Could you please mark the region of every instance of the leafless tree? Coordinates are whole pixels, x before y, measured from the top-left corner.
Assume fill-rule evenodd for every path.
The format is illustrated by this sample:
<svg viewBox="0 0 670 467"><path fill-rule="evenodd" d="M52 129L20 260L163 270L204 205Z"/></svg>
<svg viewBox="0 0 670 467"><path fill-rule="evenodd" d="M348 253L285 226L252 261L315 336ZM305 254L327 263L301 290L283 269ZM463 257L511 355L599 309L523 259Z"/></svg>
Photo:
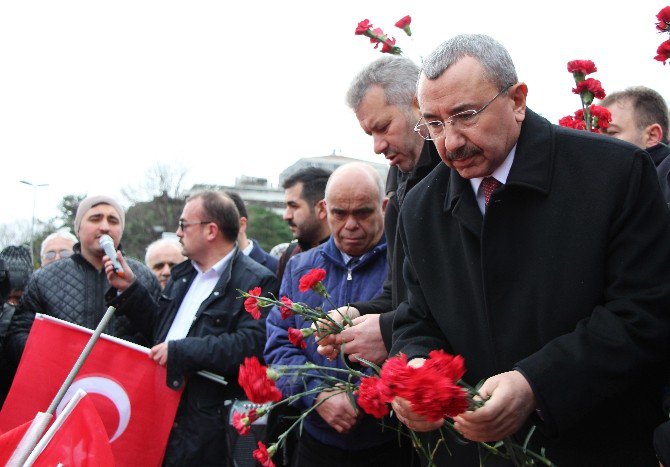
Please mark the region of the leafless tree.
<svg viewBox="0 0 670 467"><path fill-rule="evenodd" d="M165 196L176 199L183 197L185 193L182 185L185 177L188 173L188 169L182 166L175 166L158 162L145 172L145 178L143 182L137 185L124 187L121 191L123 196L132 204L143 201L147 201L157 196Z"/></svg>

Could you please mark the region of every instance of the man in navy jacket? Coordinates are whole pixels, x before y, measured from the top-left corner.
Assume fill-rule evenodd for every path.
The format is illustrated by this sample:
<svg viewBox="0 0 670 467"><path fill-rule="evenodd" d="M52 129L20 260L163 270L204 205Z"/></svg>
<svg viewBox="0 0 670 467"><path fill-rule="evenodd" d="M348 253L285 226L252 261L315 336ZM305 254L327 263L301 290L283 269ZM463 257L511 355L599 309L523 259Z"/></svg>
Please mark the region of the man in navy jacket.
<svg viewBox="0 0 670 467"><path fill-rule="evenodd" d="M386 244L383 234L383 217L384 193L381 178L369 165L354 162L338 168L332 175L326 188L326 202L327 216L332 235L328 242L294 257L287 263L280 292L293 300L328 309L333 305L342 306L355 300L369 300L381 292L386 273ZM324 390L301 397L295 405L302 411L314 409L305 420L298 451L298 466L337 466L350 464L354 458L357 465L408 465L402 454L409 448L408 442L400 448L394 429L383 429L378 420L364 415L352 403L347 394ZM287 328L308 328L312 323L294 315L282 321L279 309L273 308L268 318L268 340L264 353L267 363L283 365L301 365L309 362L328 367L345 368L341 360L332 361L319 354L314 338L307 338L307 348L301 349L289 342ZM312 291L299 292L299 279L313 268L325 269L326 276L323 282L330 295L329 301ZM279 379L278 384L285 397L301 392L321 388L324 382L316 375L305 380Z"/></svg>

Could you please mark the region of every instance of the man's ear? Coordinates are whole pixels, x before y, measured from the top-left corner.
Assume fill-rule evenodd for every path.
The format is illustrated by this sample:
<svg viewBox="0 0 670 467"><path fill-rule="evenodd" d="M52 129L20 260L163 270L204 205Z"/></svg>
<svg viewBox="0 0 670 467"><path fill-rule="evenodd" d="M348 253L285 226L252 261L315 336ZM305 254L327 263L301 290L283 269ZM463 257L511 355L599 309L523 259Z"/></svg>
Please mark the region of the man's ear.
<svg viewBox="0 0 670 467"><path fill-rule="evenodd" d="M240 217L240 227L239 232L241 233L245 233L246 235L247 222L247 218L245 217Z"/></svg>
<svg viewBox="0 0 670 467"><path fill-rule="evenodd" d="M513 108L517 123L521 123L525 119L526 105L526 97L528 92L528 88L525 83L521 82L513 86L509 89L510 96L513 101Z"/></svg>
<svg viewBox="0 0 670 467"><path fill-rule="evenodd" d="M327 208L325 199L321 199L323 200L318 201L315 206L315 212L318 219L322 220L326 219L327 215Z"/></svg>
<svg viewBox="0 0 670 467"><path fill-rule="evenodd" d="M657 123L655 123L648 126L644 129L643 135L643 139L646 149L654 146L663 140L663 131L661 125Z"/></svg>

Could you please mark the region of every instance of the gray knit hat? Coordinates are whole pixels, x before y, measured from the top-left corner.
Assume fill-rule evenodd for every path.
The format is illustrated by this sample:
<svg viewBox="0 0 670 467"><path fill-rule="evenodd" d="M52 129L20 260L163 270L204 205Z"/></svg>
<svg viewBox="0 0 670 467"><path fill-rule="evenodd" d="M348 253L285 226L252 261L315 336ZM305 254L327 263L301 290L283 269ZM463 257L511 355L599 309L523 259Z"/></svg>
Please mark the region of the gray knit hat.
<svg viewBox="0 0 670 467"><path fill-rule="evenodd" d="M82 220L87 211L100 204L107 204L113 207L117 212L119 216L122 230L123 230L125 223L125 212L121 206L114 198L103 195L93 195L87 197L80 202L78 206L74 222L74 229L75 235L78 235L79 228Z"/></svg>

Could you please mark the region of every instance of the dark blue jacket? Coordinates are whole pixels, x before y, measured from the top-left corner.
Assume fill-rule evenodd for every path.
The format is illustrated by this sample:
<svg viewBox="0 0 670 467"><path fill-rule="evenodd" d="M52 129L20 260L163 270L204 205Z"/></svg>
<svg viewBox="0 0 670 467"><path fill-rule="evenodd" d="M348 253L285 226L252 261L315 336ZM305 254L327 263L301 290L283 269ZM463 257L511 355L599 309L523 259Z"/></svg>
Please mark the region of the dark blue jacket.
<svg viewBox="0 0 670 467"><path fill-rule="evenodd" d="M386 273L386 242L383 236L379 243L371 250L353 268L348 269L332 238L327 243L291 258L285 270L279 296L287 296L292 300L328 310L359 300L370 300L381 293ZM312 325L299 316L294 316L282 321L279 309L274 307L267 318L267 341L264 354L267 363L275 365L299 365L311 362L323 366L345 368L341 360L331 361L317 353L315 339L311 337L306 339L307 348L301 350L289 342L287 335L288 327L303 328ZM324 444L352 451L365 449L388 442L398 435L387 426L383 432L379 421L366 414L348 434L339 434L319 416L314 410L305 420L304 429L312 436ZM320 268L326 270L326 277L323 283L331 297L329 301L312 291L301 293L298 289L299 279L313 268ZM304 391L316 388L321 385L320 379L315 377L305 381L290 380L283 378L278 381L278 386L285 397ZM301 398L295 405L302 411L312 407L317 394L311 394Z"/></svg>
<svg viewBox="0 0 670 467"><path fill-rule="evenodd" d="M249 241L253 243L253 248L249 255L249 257L270 270L274 274L276 275L278 266L278 258L275 257L263 250L259 243L255 240L252 239Z"/></svg>

